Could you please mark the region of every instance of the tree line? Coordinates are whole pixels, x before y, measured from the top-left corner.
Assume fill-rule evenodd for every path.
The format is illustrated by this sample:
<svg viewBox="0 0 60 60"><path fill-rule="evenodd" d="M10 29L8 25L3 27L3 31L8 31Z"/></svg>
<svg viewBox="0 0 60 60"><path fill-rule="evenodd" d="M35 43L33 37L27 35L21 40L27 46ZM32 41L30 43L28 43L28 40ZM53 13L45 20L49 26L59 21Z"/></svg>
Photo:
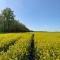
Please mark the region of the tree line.
<svg viewBox="0 0 60 60"><path fill-rule="evenodd" d="M21 23L17 20L15 18L14 12L9 8L5 8L0 14L0 32L26 32L30 31L25 25Z"/></svg>

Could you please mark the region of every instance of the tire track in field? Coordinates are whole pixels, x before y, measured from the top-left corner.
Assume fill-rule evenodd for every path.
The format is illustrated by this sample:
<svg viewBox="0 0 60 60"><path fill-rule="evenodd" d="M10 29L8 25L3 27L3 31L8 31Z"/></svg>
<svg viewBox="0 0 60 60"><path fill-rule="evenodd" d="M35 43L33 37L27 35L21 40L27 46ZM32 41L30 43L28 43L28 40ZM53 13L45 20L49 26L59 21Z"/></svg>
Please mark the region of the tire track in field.
<svg viewBox="0 0 60 60"><path fill-rule="evenodd" d="M37 56L37 52L36 51L34 38L34 34L33 33L31 41L31 45L29 49L29 60L39 60L39 56Z"/></svg>
<svg viewBox="0 0 60 60"><path fill-rule="evenodd" d="M29 50L29 60L35 60L35 51L34 40L34 33L32 36L30 49Z"/></svg>
<svg viewBox="0 0 60 60"><path fill-rule="evenodd" d="M19 41L17 40L21 38L22 37L18 37L17 39L13 39L10 43L5 45L5 46L0 48L0 53L1 51L8 52L6 51L10 48L8 47L14 45L16 41Z"/></svg>
<svg viewBox="0 0 60 60"><path fill-rule="evenodd" d="M22 59L21 60L36 60L36 53L35 52L36 48L35 50L34 38L34 34L32 34L30 45L27 50L28 51L28 55L26 55L26 53L22 55L24 56L20 57L22 56L18 56L18 60L20 60L19 58L21 57Z"/></svg>

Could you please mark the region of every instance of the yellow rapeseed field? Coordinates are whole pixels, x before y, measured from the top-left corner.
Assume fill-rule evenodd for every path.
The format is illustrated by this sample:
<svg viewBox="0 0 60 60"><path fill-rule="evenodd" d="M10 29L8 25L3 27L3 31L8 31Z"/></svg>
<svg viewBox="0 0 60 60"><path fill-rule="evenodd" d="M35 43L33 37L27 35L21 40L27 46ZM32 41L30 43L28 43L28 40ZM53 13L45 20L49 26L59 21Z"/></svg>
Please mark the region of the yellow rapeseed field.
<svg viewBox="0 0 60 60"><path fill-rule="evenodd" d="M60 60L60 32L37 32L33 33L35 34L34 40L35 42L35 46L37 55L37 59L40 60Z"/></svg>
<svg viewBox="0 0 60 60"><path fill-rule="evenodd" d="M9 43L9 42L12 43L12 41L17 40L16 42L14 42L15 43L8 46L7 47L10 47L8 49L4 47L6 47L5 45L4 45L3 50L0 52L0 60L22 60L22 59L27 59L28 60L28 54L29 54L28 48L30 47L30 44L31 44L31 37L32 37L32 34L31 33L15 33L15 34L7 34L7 36L3 35L5 39L8 39L5 41L5 43L2 44L5 44L5 43L8 45L7 42ZM4 51L4 49L7 49L7 51ZM19 39L18 37L20 37ZM2 40L1 40L2 41ZM4 40L3 40L4 41ZM11 41L11 42L10 41ZM1 48L2 49L2 48ZM4 58L3 58L4 57Z"/></svg>
<svg viewBox="0 0 60 60"><path fill-rule="evenodd" d="M29 32L25 33L10 33L0 34L0 60L60 60L60 32Z"/></svg>

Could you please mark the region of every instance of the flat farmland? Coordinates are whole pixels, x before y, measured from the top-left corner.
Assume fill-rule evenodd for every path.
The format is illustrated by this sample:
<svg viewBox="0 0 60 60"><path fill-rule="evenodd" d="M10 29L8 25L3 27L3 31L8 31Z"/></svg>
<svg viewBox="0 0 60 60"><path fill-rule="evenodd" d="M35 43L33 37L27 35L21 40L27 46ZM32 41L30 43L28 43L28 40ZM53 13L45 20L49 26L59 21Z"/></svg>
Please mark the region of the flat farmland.
<svg viewBox="0 0 60 60"><path fill-rule="evenodd" d="M0 60L60 60L60 32L29 32L25 33L8 33L0 34Z"/></svg>
<svg viewBox="0 0 60 60"><path fill-rule="evenodd" d="M37 58L39 60L60 60L60 32L35 32L34 35L35 46Z"/></svg>

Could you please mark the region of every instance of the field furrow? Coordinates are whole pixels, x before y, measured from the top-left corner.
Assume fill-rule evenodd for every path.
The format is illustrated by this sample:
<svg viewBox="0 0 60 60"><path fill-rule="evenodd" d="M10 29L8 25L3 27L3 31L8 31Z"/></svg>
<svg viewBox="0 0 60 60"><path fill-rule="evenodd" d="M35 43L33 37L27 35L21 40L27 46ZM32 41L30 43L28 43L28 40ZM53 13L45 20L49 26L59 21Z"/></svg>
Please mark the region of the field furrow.
<svg viewBox="0 0 60 60"><path fill-rule="evenodd" d="M11 59L14 60L25 60L23 59L28 60L29 58L29 47L31 46L31 42L32 34L29 34L29 37L28 34L23 34L20 40L19 38L18 41L16 41L14 45L10 46L8 51L6 53L2 52L1 51L0 56L1 60L5 60L3 59L8 60L10 59L11 60ZM4 55L4 59L3 57Z"/></svg>
<svg viewBox="0 0 60 60"><path fill-rule="evenodd" d="M30 32L31 33L26 32L28 33L15 33L11 34L13 33L5 34L0 34L0 60L60 60L60 33L56 32L32 32L34 33Z"/></svg>
<svg viewBox="0 0 60 60"><path fill-rule="evenodd" d="M2 51L6 52L9 48L9 46L14 45L15 42L20 38L21 38L19 34L14 35L16 34L8 34L8 36L4 35L6 36L3 36L4 38L1 37L0 39L3 39L1 40L0 41L0 53Z"/></svg>

